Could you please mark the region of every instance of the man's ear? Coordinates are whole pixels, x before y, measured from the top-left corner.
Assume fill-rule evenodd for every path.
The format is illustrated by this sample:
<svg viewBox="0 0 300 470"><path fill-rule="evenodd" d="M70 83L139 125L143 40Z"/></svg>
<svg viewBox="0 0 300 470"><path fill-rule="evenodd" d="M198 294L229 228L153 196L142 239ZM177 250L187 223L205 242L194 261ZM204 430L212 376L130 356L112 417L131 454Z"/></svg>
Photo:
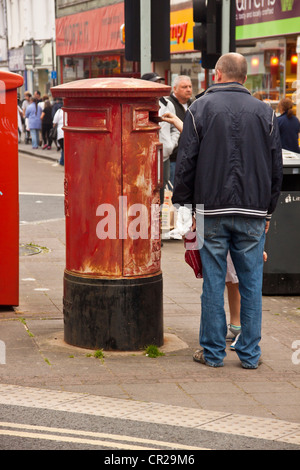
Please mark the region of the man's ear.
<svg viewBox="0 0 300 470"><path fill-rule="evenodd" d="M216 83L220 83L222 79L222 72L221 74L220 70L216 69L215 72L215 79Z"/></svg>

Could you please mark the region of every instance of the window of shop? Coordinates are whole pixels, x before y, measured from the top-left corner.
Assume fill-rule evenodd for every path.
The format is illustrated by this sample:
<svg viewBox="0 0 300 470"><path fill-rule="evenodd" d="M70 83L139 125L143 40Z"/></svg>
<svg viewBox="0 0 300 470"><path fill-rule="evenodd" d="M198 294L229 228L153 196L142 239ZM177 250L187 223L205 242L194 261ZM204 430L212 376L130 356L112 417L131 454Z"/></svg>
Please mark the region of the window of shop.
<svg viewBox="0 0 300 470"><path fill-rule="evenodd" d="M138 64L133 62L127 62L122 55L114 54L108 54L106 55L92 55L63 57L61 61L62 73L62 83L65 83L77 80L89 78L128 76L137 76L138 72Z"/></svg>
<svg viewBox="0 0 300 470"><path fill-rule="evenodd" d="M238 47L236 51L241 53L247 58L248 66L248 75L245 85L253 95L255 93L265 101L269 102L272 107L276 110L279 100L286 96L291 98L296 89L297 56L296 53L296 37L294 38L279 38L271 40L257 41L252 47Z"/></svg>
<svg viewBox="0 0 300 470"><path fill-rule="evenodd" d="M85 78L89 78L90 59L87 55L87 57L62 57L62 67L63 83L65 83Z"/></svg>
<svg viewBox="0 0 300 470"><path fill-rule="evenodd" d="M121 72L121 68L120 57L119 55L101 55L99 56L93 56L91 59L91 78L103 77L110 76L119 76Z"/></svg>

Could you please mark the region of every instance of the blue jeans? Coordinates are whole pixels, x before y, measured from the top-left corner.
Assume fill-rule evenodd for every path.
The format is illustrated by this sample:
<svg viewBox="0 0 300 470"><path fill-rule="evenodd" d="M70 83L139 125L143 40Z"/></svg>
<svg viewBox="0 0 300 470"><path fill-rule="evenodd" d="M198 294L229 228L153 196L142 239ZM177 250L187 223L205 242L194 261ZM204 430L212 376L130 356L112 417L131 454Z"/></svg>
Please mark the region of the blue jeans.
<svg viewBox="0 0 300 470"><path fill-rule="evenodd" d="M38 129L30 129L30 131L32 142L32 148L38 148L39 144L39 134L40 130Z"/></svg>
<svg viewBox="0 0 300 470"><path fill-rule="evenodd" d="M229 249L239 280L239 286L241 298L241 309L240 313L241 325L241 333L236 344L235 348L244 368L256 368L261 354L259 343L261 338L262 296L263 257L265 235L265 219L239 217L241 216L226 216L224 217L204 217L204 243L200 251L203 268L203 290L201 298L201 316L199 340L204 352L204 358L209 365L216 366L222 366L225 355L227 326L224 304L225 279L227 268L227 254Z"/></svg>

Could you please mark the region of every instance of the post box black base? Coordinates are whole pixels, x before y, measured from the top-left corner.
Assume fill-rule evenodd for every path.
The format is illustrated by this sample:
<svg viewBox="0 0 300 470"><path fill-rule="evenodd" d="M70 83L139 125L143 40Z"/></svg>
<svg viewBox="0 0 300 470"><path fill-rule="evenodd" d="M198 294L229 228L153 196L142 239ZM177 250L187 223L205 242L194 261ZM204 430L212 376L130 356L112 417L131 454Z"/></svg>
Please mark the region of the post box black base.
<svg viewBox="0 0 300 470"><path fill-rule="evenodd" d="M124 278L111 280L103 279L78 277L65 272L64 279L64 340L69 344L80 347L90 349L118 350L123 351L135 351L143 349L149 345L161 346L163 342L163 327L162 274L151 277L128 279Z"/></svg>
<svg viewBox="0 0 300 470"><path fill-rule="evenodd" d="M300 295L300 274L291 274L283 273L285 274L273 273L264 273L263 278L263 286L262 291L263 295L284 295L288 296L295 295Z"/></svg>

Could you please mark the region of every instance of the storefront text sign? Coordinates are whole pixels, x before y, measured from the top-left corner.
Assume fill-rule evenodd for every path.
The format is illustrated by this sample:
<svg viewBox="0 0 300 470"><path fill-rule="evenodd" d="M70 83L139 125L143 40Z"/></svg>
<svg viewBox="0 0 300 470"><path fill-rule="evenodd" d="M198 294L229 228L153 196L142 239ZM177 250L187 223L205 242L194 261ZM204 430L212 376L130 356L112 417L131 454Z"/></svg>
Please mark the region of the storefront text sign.
<svg viewBox="0 0 300 470"><path fill-rule="evenodd" d="M124 6L121 2L114 5L63 17L56 19L56 39L57 55L61 56L84 53L104 51L121 50L125 47L120 38L120 27L124 22Z"/></svg>
<svg viewBox="0 0 300 470"><path fill-rule="evenodd" d="M194 51L193 38L193 28L194 24L193 17L193 8L188 9L175 11L171 12L170 19L170 49L171 53L179 53L187 51Z"/></svg>
<svg viewBox="0 0 300 470"><path fill-rule="evenodd" d="M300 0L236 0L236 39L242 39L262 37L294 33L299 33Z"/></svg>

